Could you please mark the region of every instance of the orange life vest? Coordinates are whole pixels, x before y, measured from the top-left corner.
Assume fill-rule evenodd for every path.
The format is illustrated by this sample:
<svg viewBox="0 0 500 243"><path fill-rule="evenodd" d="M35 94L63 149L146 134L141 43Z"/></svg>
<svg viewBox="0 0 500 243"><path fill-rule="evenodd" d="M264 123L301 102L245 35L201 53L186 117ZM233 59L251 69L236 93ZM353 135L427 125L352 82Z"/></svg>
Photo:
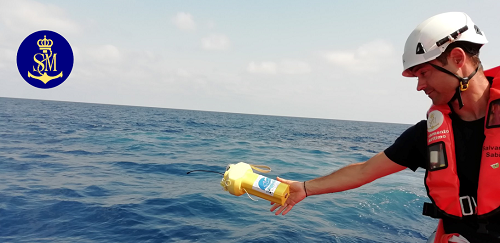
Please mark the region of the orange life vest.
<svg viewBox="0 0 500 243"><path fill-rule="evenodd" d="M485 121L485 140L483 144L478 186L477 195L477 204L475 199L467 196L460 197L459 193L460 187L460 183L457 173L455 151L455 145L451 119L449 115L451 114L451 109L447 104L443 105L433 105L429 110L427 116L427 134L428 154L429 158L428 162L425 182L429 197L441 212L450 217L460 218L466 215L476 214L481 217L487 217L495 213L500 210L500 184L498 181L500 178L500 67L498 67L484 72L487 77L494 77L493 82L490 88L490 94Z"/></svg>

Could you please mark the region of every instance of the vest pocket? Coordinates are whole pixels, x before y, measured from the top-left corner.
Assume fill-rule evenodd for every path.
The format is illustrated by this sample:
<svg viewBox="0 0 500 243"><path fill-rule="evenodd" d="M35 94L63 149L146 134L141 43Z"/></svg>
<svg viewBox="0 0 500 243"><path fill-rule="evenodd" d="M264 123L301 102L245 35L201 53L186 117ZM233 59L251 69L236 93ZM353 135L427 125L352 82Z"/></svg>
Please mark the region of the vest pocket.
<svg viewBox="0 0 500 243"><path fill-rule="evenodd" d="M428 170L433 171L444 169L448 167L448 163L446 154L446 150L444 142L441 141L430 145L428 147L429 158L428 163Z"/></svg>

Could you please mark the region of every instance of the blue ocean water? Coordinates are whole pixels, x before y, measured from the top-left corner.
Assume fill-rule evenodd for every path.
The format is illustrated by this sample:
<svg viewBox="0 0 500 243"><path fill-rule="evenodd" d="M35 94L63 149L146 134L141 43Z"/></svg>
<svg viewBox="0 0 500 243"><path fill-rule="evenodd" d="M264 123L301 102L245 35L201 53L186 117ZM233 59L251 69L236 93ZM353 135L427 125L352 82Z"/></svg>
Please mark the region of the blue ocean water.
<svg viewBox="0 0 500 243"><path fill-rule="evenodd" d="M236 114L95 104L0 98L0 242L424 242L437 225L437 221L421 215L423 201L428 201L423 184L423 171L414 172L406 170L350 191L306 198L285 216L276 216L269 211L270 203L264 200L252 201L245 195L236 197L221 189L219 174L201 172L186 174L189 170L210 170L224 172L227 165L242 161L270 166L274 170L265 176L301 180L305 180L328 174L348 164L364 161L390 145L410 125Z"/></svg>

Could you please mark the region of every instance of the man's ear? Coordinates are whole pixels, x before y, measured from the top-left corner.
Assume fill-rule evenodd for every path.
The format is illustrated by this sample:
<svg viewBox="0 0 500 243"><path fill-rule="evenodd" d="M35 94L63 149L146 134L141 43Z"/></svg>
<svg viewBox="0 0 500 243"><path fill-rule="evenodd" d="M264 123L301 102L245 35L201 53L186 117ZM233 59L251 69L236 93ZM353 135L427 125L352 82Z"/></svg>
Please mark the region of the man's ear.
<svg viewBox="0 0 500 243"><path fill-rule="evenodd" d="M465 63L465 61L467 57L465 52L459 47L454 47L456 48L452 49L447 58L448 58L448 63L452 65L454 65L458 68L461 68Z"/></svg>

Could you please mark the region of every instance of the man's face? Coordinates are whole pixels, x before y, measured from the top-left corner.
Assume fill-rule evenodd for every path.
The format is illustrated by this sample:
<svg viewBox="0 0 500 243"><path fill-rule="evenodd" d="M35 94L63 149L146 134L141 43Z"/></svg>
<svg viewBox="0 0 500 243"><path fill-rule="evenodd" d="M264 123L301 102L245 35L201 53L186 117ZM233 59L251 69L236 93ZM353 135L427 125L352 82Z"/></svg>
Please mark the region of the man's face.
<svg viewBox="0 0 500 243"><path fill-rule="evenodd" d="M443 66L440 62L436 60L432 60L432 61L418 65L412 68L412 72L418 79L417 87L417 91L424 91L433 102L434 105L440 105L448 103L452 98L455 94L456 89L458 84L458 80L454 77L448 74L442 72L429 65L430 62L435 65L440 66L453 72L453 70L448 69L447 65Z"/></svg>

